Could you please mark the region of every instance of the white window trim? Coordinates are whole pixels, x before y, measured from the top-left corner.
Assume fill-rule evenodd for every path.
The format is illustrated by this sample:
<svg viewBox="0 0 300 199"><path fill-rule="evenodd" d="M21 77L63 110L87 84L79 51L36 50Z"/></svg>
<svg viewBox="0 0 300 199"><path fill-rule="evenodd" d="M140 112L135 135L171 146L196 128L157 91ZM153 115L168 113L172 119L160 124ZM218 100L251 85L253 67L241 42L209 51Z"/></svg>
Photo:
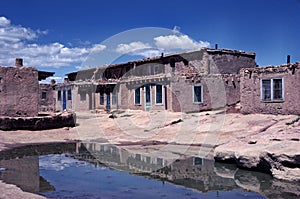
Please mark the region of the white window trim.
<svg viewBox="0 0 300 199"><path fill-rule="evenodd" d="M261 79L260 84L260 98L261 102L281 102L285 100L284 91L284 78L282 77L276 77L274 78L267 78ZM273 80L275 79L281 79L282 81L282 99L275 99L274 101L274 93ZM263 86L262 84L263 80L270 80L271 82L271 99L269 100L264 100L263 97Z"/></svg>
<svg viewBox="0 0 300 199"><path fill-rule="evenodd" d="M155 105L164 105L164 97L165 99L164 94L164 86L162 84L158 84L156 85L155 86ZM161 85L162 87L162 103L156 103L157 99L156 101L157 97L156 92L156 87L157 85Z"/></svg>
<svg viewBox="0 0 300 199"><path fill-rule="evenodd" d="M193 97L192 96L193 102L193 104L203 104L203 85L201 84L196 84L192 86L192 95ZM201 102L195 102L195 98L194 87L196 86L201 86Z"/></svg>
<svg viewBox="0 0 300 199"><path fill-rule="evenodd" d="M142 104L141 102L142 98L141 100L142 94L141 89L142 91L141 87L137 87L135 88L134 89L134 105L137 105L138 106ZM140 103L136 103L135 99L136 95L135 91L137 90L135 89L139 89L140 93Z"/></svg>

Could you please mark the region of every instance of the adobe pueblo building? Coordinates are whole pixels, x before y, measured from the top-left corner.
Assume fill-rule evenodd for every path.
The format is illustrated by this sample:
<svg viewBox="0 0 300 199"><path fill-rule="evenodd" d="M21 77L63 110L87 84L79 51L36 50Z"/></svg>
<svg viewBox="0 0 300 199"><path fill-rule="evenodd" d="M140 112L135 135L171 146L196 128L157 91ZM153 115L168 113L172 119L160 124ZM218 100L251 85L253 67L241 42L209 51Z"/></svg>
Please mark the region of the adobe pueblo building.
<svg viewBox="0 0 300 199"><path fill-rule="evenodd" d="M241 112L245 114L252 113L282 114L291 114L300 115L300 63L287 64L278 66L272 66L256 68L245 68L241 70Z"/></svg>
<svg viewBox="0 0 300 199"><path fill-rule="evenodd" d="M23 117L30 117L37 116L39 111L39 81L55 74L51 72L39 71L33 67L23 67L23 60L17 57L15 67L4 67L0 66L0 116Z"/></svg>
<svg viewBox="0 0 300 199"><path fill-rule="evenodd" d="M53 112L43 116L38 112L46 108L48 112L52 108L54 108L55 99L53 95L54 93L52 86L39 85L39 81L51 76L55 73L51 72L39 71L36 68L23 66L23 60L17 57L15 67L4 67L0 66L0 130L17 130L21 129L32 130L37 130L54 128L58 128L66 126L75 126L76 121L73 113L69 114L54 114L53 110L51 110Z"/></svg>
<svg viewBox="0 0 300 199"><path fill-rule="evenodd" d="M155 57L132 61L125 63L99 67L80 71L67 74L69 79L63 83L56 86L57 96L56 109L61 110L69 109L77 111L82 111L99 109L106 110L123 110L127 109L138 110L164 110L188 112L197 112L205 110L209 110L235 104L240 101L240 91L239 72L241 68L256 68L255 53L224 49L211 49L205 48L197 51L165 55Z"/></svg>

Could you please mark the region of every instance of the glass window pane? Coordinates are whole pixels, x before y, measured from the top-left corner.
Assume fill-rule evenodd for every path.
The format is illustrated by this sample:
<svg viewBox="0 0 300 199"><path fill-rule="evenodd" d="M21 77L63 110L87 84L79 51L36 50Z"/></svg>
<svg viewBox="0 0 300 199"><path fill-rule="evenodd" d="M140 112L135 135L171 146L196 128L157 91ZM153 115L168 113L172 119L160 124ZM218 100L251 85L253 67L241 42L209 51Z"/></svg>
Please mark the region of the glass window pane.
<svg viewBox="0 0 300 199"><path fill-rule="evenodd" d="M135 104L140 104L140 88L136 88L138 89L135 89Z"/></svg>
<svg viewBox="0 0 300 199"><path fill-rule="evenodd" d="M44 99L46 99L47 96L47 92L42 92L41 98Z"/></svg>
<svg viewBox="0 0 300 199"><path fill-rule="evenodd" d="M162 85L156 85L156 104L162 104Z"/></svg>
<svg viewBox="0 0 300 199"><path fill-rule="evenodd" d="M60 101L61 101L61 91L59 90L57 94L57 100Z"/></svg>
<svg viewBox="0 0 300 199"><path fill-rule="evenodd" d="M72 100L72 97L71 90L68 90L67 96L68 94L68 100Z"/></svg>
<svg viewBox="0 0 300 199"><path fill-rule="evenodd" d="M282 82L282 79L273 79L273 99L276 100L282 100L283 98Z"/></svg>
<svg viewBox="0 0 300 199"><path fill-rule="evenodd" d="M202 103L202 86L194 86L194 102L197 103Z"/></svg>
<svg viewBox="0 0 300 199"><path fill-rule="evenodd" d="M270 79L268 80L262 80L262 100L269 101L267 100L271 100L271 81Z"/></svg>

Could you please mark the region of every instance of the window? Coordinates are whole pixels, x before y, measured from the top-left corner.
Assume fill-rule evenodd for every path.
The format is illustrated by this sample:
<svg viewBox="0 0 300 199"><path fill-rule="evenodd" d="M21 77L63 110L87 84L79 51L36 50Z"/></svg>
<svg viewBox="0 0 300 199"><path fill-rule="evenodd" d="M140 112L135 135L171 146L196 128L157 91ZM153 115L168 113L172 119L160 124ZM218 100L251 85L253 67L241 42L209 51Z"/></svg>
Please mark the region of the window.
<svg viewBox="0 0 300 199"><path fill-rule="evenodd" d="M203 103L203 90L202 85L194 85L193 88L193 103L198 104Z"/></svg>
<svg viewBox="0 0 300 199"><path fill-rule="evenodd" d="M163 166L163 159L161 158L157 158L157 165L159 166Z"/></svg>
<svg viewBox="0 0 300 199"><path fill-rule="evenodd" d="M100 91L100 105L104 105L104 92L102 91Z"/></svg>
<svg viewBox="0 0 300 199"><path fill-rule="evenodd" d="M163 95L162 89L162 85L156 85L156 90L155 95L156 93L155 97L156 95L155 99L155 103L158 104L162 104L163 103L162 99L163 100L162 94Z"/></svg>
<svg viewBox="0 0 300 199"><path fill-rule="evenodd" d="M86 93L84 92L82 93L80 93L80 101L86 101Z"/></svg>
<svg viewBox="0 0 300 199"><path fill-rule="evenodd" d="M68 100L72 100L72 95L71 90L70 88L67 92L67 98Z"/></svg>
<svg viewBox="0 0 300 199"><path fill-rule="evenodd" d="M61 101L61 90L59 90L57 94L57 100L60 101Z"/></svg>
<svg viewBox="0 0 300 199"><path fill-rule="evenodd" d="M141 103L141 93L140 95L141 91L140 93L140 88L136 88L135 91L134 95L135 93L134 97L135 101L134 100L135 104L136 105L140 105Z"/></svg>
<svg viewBox="0 0 300 199"><path fill-rule="evenodd" d="M45 91L41 93L41 99L46 99L47 95L47 91L46 93Z"/></svg>
<svg viewBox="0 0 300 199"><path fill-rule="evenodd" d="M154 74L158 74L161 73L161 69L159 68L162 66L158 65L155 65L154 68Z"/></svg>
<svg viewBox="0 0 300 199"><path fill-rule="evenodd" d="M264 101L281 101L284 99L283 94L283 79L281 78L278 78L274 79L263 79L261 82L261 100Z"/></svg>
<svg viewBox="0 0 300 199"><path fill-rule="evenodd" d="M141 154L135 154L135 160L137 161L141 161Z"/></svg>
<svg viewBox="0 0 300 199"><path fill-rule="evenodd" d="M203 163L203 159L198 157L194 157L193 160L193 165L196 166L204 164Z"/></svg>

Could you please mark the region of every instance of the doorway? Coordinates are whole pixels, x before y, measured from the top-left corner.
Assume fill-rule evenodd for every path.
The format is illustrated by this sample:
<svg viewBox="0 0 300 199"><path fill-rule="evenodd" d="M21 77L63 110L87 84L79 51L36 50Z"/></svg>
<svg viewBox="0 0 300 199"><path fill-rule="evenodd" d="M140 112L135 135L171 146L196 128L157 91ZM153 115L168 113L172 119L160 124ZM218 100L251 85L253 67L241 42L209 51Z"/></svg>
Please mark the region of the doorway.
<svg viewBox="0 0 300 199"><path fill-rule="evenodd" d="M150 111L151 107L151 86L149 85L145 85L144 90L145 88L145 111Z"/></svg>

